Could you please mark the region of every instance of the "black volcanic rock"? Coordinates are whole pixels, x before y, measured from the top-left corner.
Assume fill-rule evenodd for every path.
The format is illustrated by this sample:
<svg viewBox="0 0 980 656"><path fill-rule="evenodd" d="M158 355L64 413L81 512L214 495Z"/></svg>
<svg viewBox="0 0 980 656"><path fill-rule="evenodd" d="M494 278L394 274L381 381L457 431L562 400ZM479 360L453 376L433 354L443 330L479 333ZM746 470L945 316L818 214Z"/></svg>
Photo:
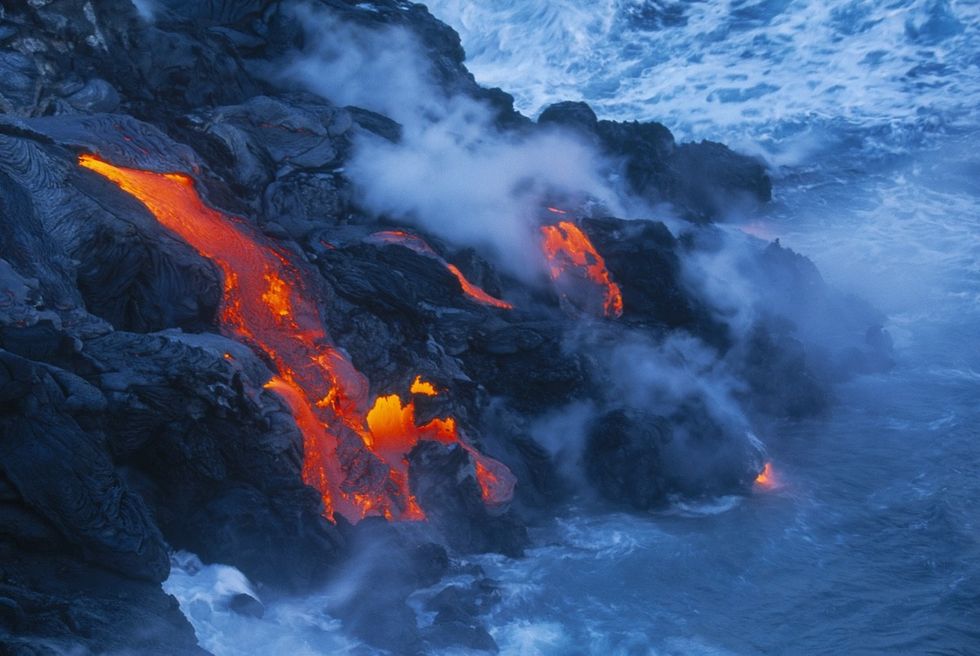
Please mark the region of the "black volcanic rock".
<svg viewBox="0 0 980 656"><path fill-rule="evenodd" d="M430 441L422 441L408 454L410 487L431 523L438 529L453 548L467 553L496 552L516 557L522 555L528 540L526 528L511 514L493 515L484 506L472 461L464 449L457 445L446 445Z"/></svg>
<svg viewBox="0 0 980 656"><path fill-rule="evenodd" d="M626 505L638 510L648 510L666 505L671 495L693 498L745 492L764 466L764 452L758 442L731 433L732 429L713 419L701 403L691 402L682 405L670 416L659 416L649 412L617 409L606 413L592 423L582 456L583 465L588 479L603 498L613 503Z"/></svg>
<svg viewBox="0 0 980 656"><path fill-rule="evenodd" d="M255 580L296 590L311 587L326 575L335 560L343 538L321 516L320 498L301 482L302 439L291 418L277 399L249 377L255 376L262 382L271 374L244 348L220 337L198 338L178 334L144 336L115 332L86 344L86 376L105 390L108 401L105 419L110 448L117 462L140 471L144 495L152 505L161 528L173 546L190 550L209 561L233 564ZM282 555L282 560L269 560L270 551Z"/></svg>
<svg viewBox="0 0 980 656"><path fill-rule="evenodd" d="M551 105L544 109L538 119L538 124L543 126L553 124L578 131L585 135L592 135L598 132L599 123L598 118L590 106L586 102L562 101Z"/></svg>
<svg viewBox="0 0 980 656"><path fill-rule="evenodd" d="M771 182L761 162L734 152L722 144L711 142L677 144L670 130L657 122L621 122L598 120L593 110L584 102L562 102L551 105L543 111L538 120L538 126L556 125L576 132L596 144L605 155L620 162L632 192L654 204L670 203L686 218L696 221L711 221L738 210L748 209L771 200Z"/></svg>
<svg viewBox="0 0 980 656"><path fill-rule="evenodd" d="M98 436L86 433L68 412L57 410L67 407L65 390L45 368L0 350L0 469L25 504L52 524L66 540L79 548L85 559L126 575L155 582L163 581L169 571L169 560L165 544L144 503L118 476ZM96 393L91 403L105 403Z"/></svg>
<svg viewBox="0 0 980 656"><path fill-rule="evenodd" d="M622 290L624 303L623 320L639 325L662 329L682 329L700 337L710 344L723 345L727 342L727 329L713 316L709 307L700 299L692 295L684 278L681 262L682 248L663 223L647 221L626 221L619 219L605 218L584 220L582 226L602 255L613 278Z"/></svg>
<svg viewBox="0 0 980 656"><path fill-rule="evenodd" d="M396 527L376 518L368 518L352 529L349 534L350 566L339 578L341 591L331 597L328 607L329 612L343 621L348 631L370 645L399 654L422 654L424 650L415 615L406 603L410 594L419 588L431 586L448 572L449 560L443 547L428 542L410 527Z"/></svg>
<svg viewBox="0 0 980 656"><path fill-rule="evenodd" d="M18 655L45 655L71 653L136 653L148 656L208 656L208 652L198 646L192 627L182 614L175 599L162 591L158 584L127 578L81 562L70 555L28 551L0 537L0 653Z"/></svg>
<svg viewBox="0 0 980 656"><path fill-rule="evenodd" d="M586 443L583 459L586 474L592 484L603 497L609 500L626 503L637 509L647 509L664 504L669 490L663 452L664 444L670 440L671 430L665 418L652 416L638 417L619 410L605 414L595 422Z"/></svg>

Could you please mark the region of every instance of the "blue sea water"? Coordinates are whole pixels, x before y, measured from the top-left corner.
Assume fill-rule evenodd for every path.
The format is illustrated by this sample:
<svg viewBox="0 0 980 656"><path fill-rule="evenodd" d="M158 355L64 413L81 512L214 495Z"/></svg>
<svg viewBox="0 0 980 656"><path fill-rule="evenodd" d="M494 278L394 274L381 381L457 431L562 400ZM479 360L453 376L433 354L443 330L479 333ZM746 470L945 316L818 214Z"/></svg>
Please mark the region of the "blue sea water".
<svg viewBox="0 0 980 656"><path fill-rule="evenodd" d="M601 514L573 509L533 533L535 545L524 560L482 556L478 561L505 591L490 619L491 632L505 654L738 654L980 654L980 1L927 0L430 0L430 10L461 33L471 69L481 83L513 92L519 109L532 116L557 99L587 100L602 118L659 120L683 139L714 139L765 159L773 177L775 202L757 214L726 217L747 232L780 241L812 258L830 283L866 297L887 313L896 348L896 369L839 386L829 417L772 425L765 436L776 471L776 486L749 496L675 507L655 515ZM248 585L232 571L206 569L205 579L181 564L168 584L192 619L204 645L219 654L278 653L361 653L313 598L275 606L261 622L213 611L213 596Z"/></svg>
<svg viewBox="0 0 980 656"><path fill-rule="evenodd" d="M478 82L512 91L521 110L532 116L557 99L586 100L602 118L661 120L681 139L714 139L763 158L772 172L775 202L759 215L729 217L748 232L781 242L813 258L829 283L864 296L887 312L899 363L891 373L862 378L839 388L829 418L773 426L766 438L778 474L776 490L648 517L626 515L584 516L572 513L536 535L538 547L524 562L488 559L486 566L511 592L494 618L495 636L508 654L978 654L980 648L980 2L938 0L546 0L430 1L429 9L460 32Z"/></svg>

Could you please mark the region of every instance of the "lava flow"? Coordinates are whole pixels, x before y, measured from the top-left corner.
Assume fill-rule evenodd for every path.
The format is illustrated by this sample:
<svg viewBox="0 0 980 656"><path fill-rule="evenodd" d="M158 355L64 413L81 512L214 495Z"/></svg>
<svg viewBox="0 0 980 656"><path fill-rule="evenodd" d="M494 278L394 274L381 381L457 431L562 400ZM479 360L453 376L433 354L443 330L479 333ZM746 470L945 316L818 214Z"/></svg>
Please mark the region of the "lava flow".
<svg viewBox="0 0 980 656"><path fill-rule="evenodd" d="M368 381L332 342L324 327L315 298L288 252L275 249L242 222L207 206L197 193L192 178L178 173L161 173L118 167L90 155L81 155L78 164L104 176L143 203L158 221L219 267L223 276L223 297L219 320L223 333L260 351L277 372L264 386L279 395L291 411L304 438L303 481L320 491L328 519L337 511L353 522L373 513L391 519L424 519L424 514L409 491L407 453L422 438L459 444L471 454L485 503L492 505L504 503L512 496L514 477L504 465L483 455L463 441L454 419L435 419L424 426L416 427L414 401L404 405L397 395L379 397L368 409ZM388 467L388 482L365 483L367 476L349 474L338 453L349 452L351 445L369 450ZM416 377L412 394L436 395L436 388Z"/></svg>
<svg viewBox="0 0 980 656"><path fill-rule="evenodd" d="M769 489L775 487L776 482L775 478L775 474L773 469L771 463L766 463L762 471L758 475L754 482L757 485L763 488Z"/></svg>
<svg viewBox="0 0 980 656"><path fill-rule="evenodd" d="M602 289L603 299L602 309L605 316L617 318L622 316L624 306L621 289L612 279L603 259L584 232L573 223L568 221L562 221L555 225L542 226L543 248L549 262L549 270L552 280L559 283L574 271ZM548 209L553 212L562 212L553 208Z"/></svg>
<svg viewBox="0 0 980 656"><path fill-rule="evenodd" d="M437 260L451 272L459 283L464 294L481 304L508 310L513 309L513 305L489 294L478 286L470 282L458 268L441 257L431 246L418 236L402 231L391 230L376 233L371 237L384 243L397 244L405 247L421 255Z"/></svg>

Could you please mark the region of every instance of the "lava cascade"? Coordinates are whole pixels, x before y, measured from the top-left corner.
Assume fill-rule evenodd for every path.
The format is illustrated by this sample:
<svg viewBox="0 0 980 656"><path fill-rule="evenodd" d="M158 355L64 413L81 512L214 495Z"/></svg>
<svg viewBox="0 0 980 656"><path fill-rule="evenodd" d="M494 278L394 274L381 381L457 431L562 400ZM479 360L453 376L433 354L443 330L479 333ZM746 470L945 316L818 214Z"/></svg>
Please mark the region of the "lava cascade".
<svg viewBox="0 0 980 656"><path fill-rule="evenodd" d="M481 304L502 309L513 309L513 305L489 294L478 286L470 282L458 268L444 259L426 242L421 237L402 231L393 230L378 232L371 236L375 239L384 243L401 245L421 255L437 260L452 273L459 283L464 294Z"/></svg>
<svg viewBox="0 0 980 656"><path fill-rule="evenodd" d="M573 223L568 221L561 221L557 224L542 226L543 248L549 264L549 272L552 280L558 283L575 276L583 277L601 289L603 294L602 310L605 316L616 318L621 317L624 309L622 292L618 284L613 281L604 260L584 232ZM548 209L554 213L563 212L552 208Z"/></svg>
<svg viewBox="0 0 980 656"><path fill-rule="evenodd" d="M260 351L277 372L264 386L279 395L290 410L304 438L303 481L320 491L328 519L337 511L353 522L371 514L393 519L422 520L425 515L409 491L406 454L421 439L460 444L474 458L476 474L486 504L504 504L513 494L514 477L504 465L482 454L464 441L453 418L437 419L416 427L414 400L404 404L398 395L380 396L368 407L369 383L326 334L315 298L288 253L270 246L245 223L207 206L197 193L193 179L184 174L155 172L118 167L91 155L81 155L78 164L104 176L145 205L156 219L222 270L223 298L219 318L223 333ZM340 457L341 441L357 443L388 465L388 483L372 486L346 471ZM412 386L412 394L437 395L435 387L417 377Z"/></svg>

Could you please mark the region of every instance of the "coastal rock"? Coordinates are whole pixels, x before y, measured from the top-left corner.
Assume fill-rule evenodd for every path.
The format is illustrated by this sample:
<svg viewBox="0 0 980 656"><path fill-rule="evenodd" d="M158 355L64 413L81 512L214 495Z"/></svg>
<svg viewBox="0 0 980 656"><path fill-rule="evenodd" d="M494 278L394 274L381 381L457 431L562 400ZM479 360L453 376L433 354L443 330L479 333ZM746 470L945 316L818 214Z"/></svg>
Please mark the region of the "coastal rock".
<svg viewBox="0 0 980 656"><path fill-rule="evenodd" d="M751 208L772 199L772 185L762 163L752 158L738 154L722 144L708 141L678 144L668 128L657 122L618 122L598 119L587 103L568 101L549 105L538 118L538 126L557 126L574 131L595 143L605 155L619 161L632 191L652 204L671 204L685 218L700 222L716 220L741 208Z"/></svg>
<svg viewBox="0 0 980 656"><path fill-rule="evenodd" d="M409 476L411 489L430 521L454 549L467 553L496 552L515 557L520 556L528 542L526 527L510 514L492 515L484 506L473 465L467 452L458 445L445 445L430 441L422 441L408 455L410 465Z"/></svg>

